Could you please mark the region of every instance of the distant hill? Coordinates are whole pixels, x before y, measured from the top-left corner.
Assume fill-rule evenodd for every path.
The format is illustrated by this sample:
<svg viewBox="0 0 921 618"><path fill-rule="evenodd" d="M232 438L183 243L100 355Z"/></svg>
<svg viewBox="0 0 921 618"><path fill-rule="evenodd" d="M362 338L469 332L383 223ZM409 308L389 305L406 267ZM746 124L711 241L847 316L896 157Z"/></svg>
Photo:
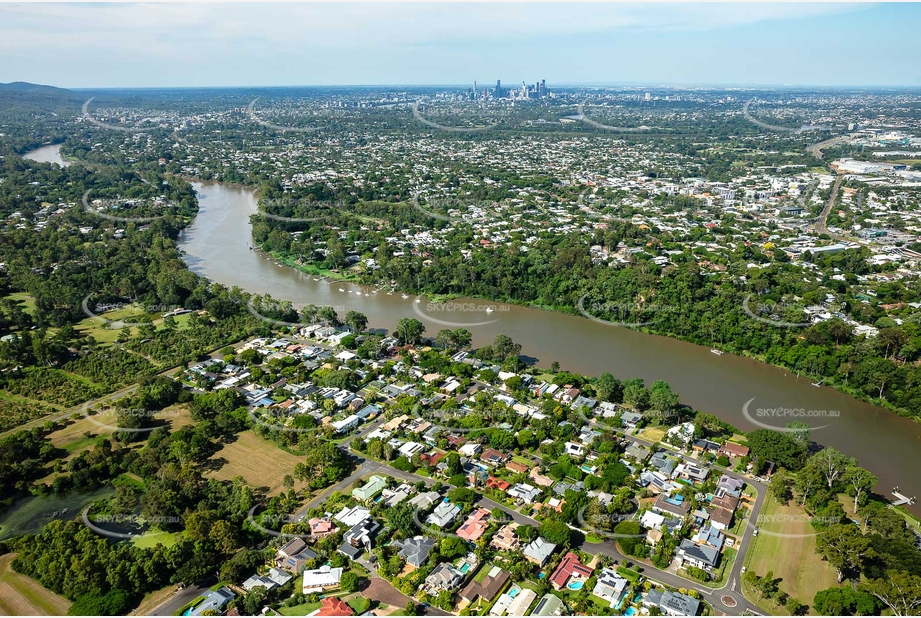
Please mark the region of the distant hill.
<svg viewBox="0 0 921 618"><path fill-rule="evenodd" d="M69 90L45 85L34 84L26 82L12 82L10 83L0 83L0 91L28 93L33 94L43 94L69 96L75 96L75 93Z"/></svg>

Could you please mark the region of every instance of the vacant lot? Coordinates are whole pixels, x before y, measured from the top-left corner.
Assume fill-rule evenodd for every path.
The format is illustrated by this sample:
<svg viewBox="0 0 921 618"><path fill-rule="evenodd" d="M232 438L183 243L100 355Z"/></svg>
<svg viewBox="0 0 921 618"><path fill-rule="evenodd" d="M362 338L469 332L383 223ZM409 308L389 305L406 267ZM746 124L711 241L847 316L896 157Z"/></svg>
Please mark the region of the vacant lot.
<svg viewBox="0 0 921 618"><path fill-rule="evenodd" d="M68 600L44 588L37 582L12 570L12 562L15 554L0 556L0 615L66 615L71 604Z"/></svg>
<svg viewBox="0 0 921 618"><path fill-rule="evenodd" d="M826 588L837 585L835 569L821 558L816 552L816 541L812 527L803 508L793 504L781 505L769 495L766 499L760 516L759 535L754 539L745 564L749 569L762 577L771 569L776 577L782 577L780 588L791 596L811 605L815 593ZM765 600L762 604L766 610L771 607L770 601ZM757 601L757 593L746 595ZM791 536L778 536L784 534Z"/></svg>
<svg viewBox="0 0 921 618"><path fill-rule="evenodd" d="M302 462L301 458L287 453L274 444L259 437L251 431L245 431L238 435L237 440L225 446L212 457L212 461L222 465L207 475L220 480L230 480L237 476L242 476L251 487L262 488L269 494L274 494L283 490L283 479L286 474L293 474L295 464Z"/></svg>

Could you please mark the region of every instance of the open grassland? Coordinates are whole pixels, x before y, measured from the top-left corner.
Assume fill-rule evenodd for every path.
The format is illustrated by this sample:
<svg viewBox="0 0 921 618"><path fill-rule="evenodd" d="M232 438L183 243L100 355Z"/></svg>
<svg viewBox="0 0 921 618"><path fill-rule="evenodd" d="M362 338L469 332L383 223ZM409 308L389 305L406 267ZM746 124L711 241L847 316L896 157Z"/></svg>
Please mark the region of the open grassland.
<svg viewBox="0 0 921 618"><path fill-rule="evenodd" d="M810 606L816 592L837 585L836 570L816 553L815 533L803 508L794 504L782 505L768 494L760 516L759 535L754 538L745 563L748 569L761 577L771 570L775 577L781 577L780 589ZM761 601L760 605L766 610L771 610L771 601ZM757 593L749 591L747 595L753 602L758 600Z"/></svg>
<svg viewBox="0 0 921 618"><path fill-rule="evenodd" d="M10 616L41 615L66 615L71 604L67 599L47 590L34 580L12 570L12 563L16 554L0 556L0 614Z"/></svg>
<svg viewBox="0 0 921 618"><path fill-rule="evenodd" d="M286 474L292 474L296 464L302 462L301 458L284 451L274 444L261 438L251 431L246 431L239 434L235 441L226 445L212 457L211 461L215 463L215 470L207 475L220 480L231 480L237 476L242 476L251 487L262 488L269 494L275 494L283 490L283 479Z"/></svg>
<svg viewBox="0 0 921 618"><path fill-rule="evenodd" d="M151 612L163 603L169 600L176 590L176 585L172 584L159 590L151 592L145 595L142 601L132 614L138 616L144 616L151 615Z"/></svg>

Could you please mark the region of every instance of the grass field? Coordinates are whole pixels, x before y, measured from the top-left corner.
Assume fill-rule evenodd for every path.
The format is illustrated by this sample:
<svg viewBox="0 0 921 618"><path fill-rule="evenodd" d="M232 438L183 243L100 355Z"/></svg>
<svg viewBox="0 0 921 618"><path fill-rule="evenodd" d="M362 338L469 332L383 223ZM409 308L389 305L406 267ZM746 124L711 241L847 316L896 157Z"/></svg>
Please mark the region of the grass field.
<svg viewBox="0 0 921 618"><path fill-rule="evenodd" d="M814 530L808 521L804 509L796 505L780 505L770 494L766 499L760 516L759 535L754 539L745 561L748 570L762 576L772 569L775 577L783 578L779 588L800 601L811 605L815 593L826 588L837 585L836 571L815 552L816 540L814 536L796 536L813 534ZM761 603L766 611L771 607L769 600ZM757 601L757 594L748 594L750 600ZM782 533L792 536L780 536L764 532Z"/></svg>
<svg viewBox="0 0 921 618"><path fill-rule="evenodd" d="M294 466L302 461L300 457L287 453L274 444L259 437L251 431L246 431L239 434L237 440L225 446L212 457L212 461L226 460L223 466L207 475L220 480L231 480L237 476L243 477L252 488L263 488L269 494L275 494L283 490L283 479L286 474L293 474Z"/></svg>
<svg viewBox="0 0 921 618"><path fill-rule="evenodd" d="M638 433L636 435L637 437L654 443L662 440L666 433L666 429L657 427L648 427L643 429Z"/></svg>
<svg viewBox="0 0 921 618"><path fill-rule="evenodd" d="M169 599L176 590L176 585L172 584L159 590L147 593L134 612L135 616L144 616L148 615L157 607Z"/></svg>
<svg viewBox="0 0 921 618"><path fill-rule="evenodd" d="M281 615L288 616L305 616L320 608L321 604L318 602L313 603L305 603L300 605L290 606L283 606L278 609L278 611Z"/></svg>
<svg viewBox="0 0 921 618"><path fill-rule="evenodd" d="M25 292L19 292L10 294L6 297L17 303L22 308L24 312L30 315L34 315L35 304L35 300L32 296Z"/></svg>
<svg viewBox="0 0 921 618"><path fill-rule="evenodd" d="M0 556L0 615L14 616L35 615L66 615L71 604L67 599L47 590L37 582L12 570L12 564L15 554Z"/></svg>

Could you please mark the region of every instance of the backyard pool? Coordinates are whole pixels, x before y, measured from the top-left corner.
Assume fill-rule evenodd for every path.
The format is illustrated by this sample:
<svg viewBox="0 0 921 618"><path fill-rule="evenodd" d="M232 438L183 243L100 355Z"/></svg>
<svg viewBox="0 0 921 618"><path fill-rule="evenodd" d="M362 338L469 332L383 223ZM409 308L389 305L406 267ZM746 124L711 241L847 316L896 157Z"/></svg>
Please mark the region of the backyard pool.
<svg viewBox="0 0 921 618"><path fill-rule="evenodd" d="M626 611L624 615L627 616L633 616L637 614L637 610L633 607L629 607Z"/></svg>
<svg viewBox="0 0 921 618"><path fill-rule="evenodd" d="M514 599L521 591L520 587L516 585L511 588L507 593L510 598Z"/></svg>
<svg viewBox="0 0 921 618"><path fill-rule="evenodd" d="M580 580L576 580L578 581L571 582L566 586L571 590L577 591L582 589L584 586L584 581Z"/></svg>

